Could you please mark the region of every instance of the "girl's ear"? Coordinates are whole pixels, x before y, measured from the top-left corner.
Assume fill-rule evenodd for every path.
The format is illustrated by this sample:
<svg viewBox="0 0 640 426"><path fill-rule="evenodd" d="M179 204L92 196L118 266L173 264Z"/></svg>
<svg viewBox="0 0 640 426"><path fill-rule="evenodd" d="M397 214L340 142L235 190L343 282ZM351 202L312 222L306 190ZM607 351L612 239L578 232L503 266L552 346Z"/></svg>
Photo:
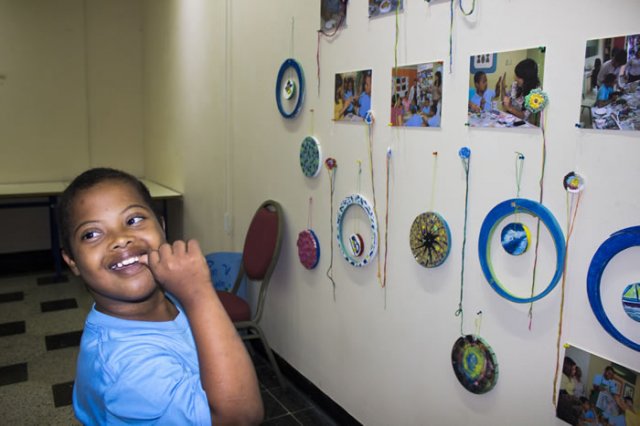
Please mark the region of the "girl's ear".
<svg viewBox="0 0 640 426"><path fill-rule="evenodd" d="M69 267L70 268L74 275L79 276L80 272L77 266L75 261L67 254L65 250L61 250L61 253L63 258L65 262Z"/></svg>

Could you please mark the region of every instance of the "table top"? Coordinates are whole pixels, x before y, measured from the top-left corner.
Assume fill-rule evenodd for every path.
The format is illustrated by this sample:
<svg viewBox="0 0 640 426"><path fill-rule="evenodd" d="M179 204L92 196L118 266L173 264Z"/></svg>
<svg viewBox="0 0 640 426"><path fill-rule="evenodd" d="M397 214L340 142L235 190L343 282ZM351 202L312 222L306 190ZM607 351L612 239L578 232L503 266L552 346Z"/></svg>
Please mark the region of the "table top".
<svg viewBox="0 0 640 426"><path fill-rule="evenodd" d="M599 129L626 130L640 130L640 85L636 84L632 84L626 87L624 93L615 101L603 107L593 107L591 111L594 128Z"/></svg>
<svg viewBox="0 0 640 426"><path fill-rule="evenodd" d="M497 110L493 110L489 112L485 111L479 114L477 113L469 113L468 118L468 123L470 127L480 127L503 128L535 128L537 127L528 122L524 121L509 113ZM520 123L524 123L520 125L516 125L516 123Z"/></svg>
<svg viewBox="0 0 640 426"><path fill-rule="evenodd" d="M10 183L0 183L0 199L17 198L34 198L54 196L59 196L70 183L66 181L50 181L46 182ZM153 199L163 199L180 198L182 194L167 187L150 180L144 179L140 179L148 188Z"/></svg>

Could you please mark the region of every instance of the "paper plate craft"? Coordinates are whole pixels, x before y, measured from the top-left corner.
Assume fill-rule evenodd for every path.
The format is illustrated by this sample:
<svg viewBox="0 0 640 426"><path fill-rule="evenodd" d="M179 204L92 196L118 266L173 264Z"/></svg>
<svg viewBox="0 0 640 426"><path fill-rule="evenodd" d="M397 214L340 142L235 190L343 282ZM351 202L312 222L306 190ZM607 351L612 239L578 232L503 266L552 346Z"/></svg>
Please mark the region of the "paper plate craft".
<svg viewBox="0 0 640 426"><path fill-rule="evenodd" d="M549 101L546 93L540 89L536 88L536 89L531 90L529 94L525 98L525 105L526 109L533 113L541 112L547 105Z"/></svg>
<svg viewBox="0 0 640 426"><path fill-rule="evenodd" d="M501 243L505 251L510 254L516 256L523 254L528 249L531 239L531 235L527 226L518 222L507 224L502 230L501 235Z"/></svg>
<svg viewBox="0 0 640 426"><path fill-rule="evenodd" d="M361 194L354 194L346 197L341 203L338 209L337 216L337 241L344 258L352 265L356 267L360 267L368 264L375 257L378 246L378 223L372 206ZM369 227L371 234L371 238L368 252L363 256L358 259L354 256L352 251L346 247L344 238L343 223L345 217L345 213L353 206L357 206L361 208L369 219Z"/></svg>
<svg viewBox="0 0 640 426"><path fill-rule="evenodd" d="M454 372L459 382L469 391L476 394L482 394L487 392L494 388L498 378L498 364L494 353L490 346L481 338L473 335L465 335L457 339L453 346L451 356L451 360Z"/></svg>
<svg viewBox="0 0 640 426"><path fill-rule="evenodd" d="M411 251L416 261L421 265L428 268L436 267L442 264L446 259L450 251L450 241L451 237L449 227L447 223L438 213L432 212L425 212L417 216L414 220L411 227L409 236Z"/></svg>
<svg viewBox="0 0 640 426"><path fill-rule="evenodd" d="M622 334L612 323L604 310L601 295L601 281L604 270L612 258L622 251L635 246L640 246L640 226L636 226L620 230L611 235L597 250L593 257L588 270L587 279L587 291L590 304L593 311L596 317L605 330L616 340L634 350L640 351L640 343L632 340Z"/></svg>
<svg viewBox="0 0 640 426"><path fill-rule="evenodd" d="M479 239L478 246L481 268L490 286L500 295L508 300L518 303L529 303L540 299L553 290L562 275L565 258L565 240L561 229L557 221L551 212L541 204L535 201L517 198L504 201L495 206L487 215L482 224ZM546 227L551 235L555 245L556 253L556 270L548 286L538 294L530 297L519 297L509 292L498 279L495 275L491 259L491 239L496 228L506 217L519 213L524 213L539 218Z"/></svg>
<svg viewBox="0 0 640 426"><path fill-rule="evenodd" d="M289 58L284 61L279 70L276 82L275 93L276 101L279 112L285 118L293 118L300 112L304 98L304 77L302 67L295 59ZM287 104L293 104L293 107L285 108L283 101L283 97ZM291 72L295 73L296 79L290 77Z"/></svg>
<svg viewBox="0 0 640 426"><path fill-rule="evenodd" d="M321 157L322 158L321 148L316 138L312 136L307 136L302 141L300 149L300 164L303 174L308 177L316 177L319 173L322 167Z"/></svg>
<svg viewBox="0 0 640 426"><path fill-rule="evenodd" d="M632 319L636 321L640 322L640 283L636 283L628 285L624 290L622 297L622 302L623 308L626 314Z"/></svg>
<svg viewBox="0 0 640 426"><path fill-rule="evenodd" d="M299 260L304 267L308 269L313 269L318 265L320 257L320 248L319 241L313 230L309 229L305 229L298 234L297 244Z"/></svg>
<svg viewBox="0 0 640 426"><path fill-rule="evenodd" d="M577 193L583 190L585 182L584 178L580 175L574 172L571 172L564 176L563 185L566 190L571 193Z"/></svg>

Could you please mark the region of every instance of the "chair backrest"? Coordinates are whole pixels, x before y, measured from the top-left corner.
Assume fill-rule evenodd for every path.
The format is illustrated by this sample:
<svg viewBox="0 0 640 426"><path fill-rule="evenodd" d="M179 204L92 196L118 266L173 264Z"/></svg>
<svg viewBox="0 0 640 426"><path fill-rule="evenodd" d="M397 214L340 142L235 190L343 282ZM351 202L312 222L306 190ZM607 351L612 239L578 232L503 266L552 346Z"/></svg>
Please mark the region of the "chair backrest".
<svg viewBox="0 0 640 426"><path fill-rule="evenodd" d="M279 202L268 200L261 204L255 213L248 229L245 239L242 257L242 271L249 278L249 282L260 283L259 297L253 321L258 322L261 317L270 279L279 257L281 244L283 225L283 213Z"/></svg>

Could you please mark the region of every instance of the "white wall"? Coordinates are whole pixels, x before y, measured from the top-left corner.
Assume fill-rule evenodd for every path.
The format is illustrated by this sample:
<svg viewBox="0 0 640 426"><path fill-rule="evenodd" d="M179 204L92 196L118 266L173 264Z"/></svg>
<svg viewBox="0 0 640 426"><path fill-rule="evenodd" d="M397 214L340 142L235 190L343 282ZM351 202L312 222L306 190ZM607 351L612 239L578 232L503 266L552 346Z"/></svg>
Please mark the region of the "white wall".
<svg viewBox="0 0 640 426"><path fill-rule="evenodd" d="M586 273L595 249L614 231L637 224L638 192L633 185L640 176L636 163L640 149L638 133L606 133L577 129L586 39L640 32L637 20L640 4L634 0L616 2L616 6L595 0L516 2L510 0L478 1L476 13L466 20L456 8L452 73L445 69L442 129L394 129L387 126L391 70L394 64L395 17L391 16L368 21L366 1L350 1L346 28L334 41L320 40L321 88L318 96L316 73L316 31L319 25L319 2L285 1L274 7L271 2L233 1L232 10L233 128L235 243L240 248L242 232L259 202L269 197L281 201L286 213L285 243L265 314L265 331L277 352L361 422L368 425L411 424L514 424L564 424L555 419L552 397L561 292L559 285L550 295L534 304L532 329L528 330L528 305L513 304L497 295L482 277L476 241L486 213L499 202L515 196L514 151L526 154L521 196L537 200L541 168L542 136L540 131L471 129L465 126L469 55L547 46L544 89L550 97L546 127L548 149L543 201L565 229L566 197L561 178L573 169L587 176L587 187L582 198L569 252L562 342L579 345L639 371L638 353L614 341L595 320L586 295ZM387 289L379 288L375 264L357 270L346 263L335 247L333 272L337 285L335 301L326 272L330 262L329 180L325 169L316 180L303 177L297 160L301 141L313 128L325 155L338 159L334 207L356 188L356 160L361 159L369 171L365 127L331 122L334 73L372 68L373 72L373 109L379 118L374 127L374 166L380 223L384 224L385 152L390 145L394 152L391 179ZM463 145L472 149L464 304L466 333L473 333L475 312L483 310L481 334L496 352L500 370L499 384L488 394L475 396L462 388L453 375L450 358L451 348L460 332L459 319L453 315L459 299L464 198L464 176L457 153ZM398 65L448 59L449 2L409 1L399 18ZM424 269L413 260L408 243L409 228L415 216L429 208L433 151L439 151L436 208L447 220L452 232L452 250L447 262L437 269ZM285 120L278 115L273 94L277 71L293 47L293 56L303 65L308 89L303 112L294 120ZM323 256L317 268L309 272L298 262L295 244L298 232L308 226L308 197L313 196L313 227L319 238ZM623 284L638 279L634 262L640 250L630 249L609 266L603 284L619 295ZM531 280L530 258L502 264L498 272L508 286L525 295ZM554 274L553 246L547 235L540 244L539 289ZM638 327L618 309L613 313L636 342L640 338ZM371 200L372 192L365 172L361 191ZM291 17L295 18L294 46L291 42Z"/></svg>
<svg viewBox="0 0 640 426"><path fill-rule="evenodd" d="M98 0L0 0L0 183L15 183L68 180L89 167L106 166L120 168L139 176L144 174L142 106L141 29L140 2L127 0L102 1ZM18 252L49 248L48 214L45 208L0 210L0 252ZM24 229L31 230L27 236Z"/></svg>

